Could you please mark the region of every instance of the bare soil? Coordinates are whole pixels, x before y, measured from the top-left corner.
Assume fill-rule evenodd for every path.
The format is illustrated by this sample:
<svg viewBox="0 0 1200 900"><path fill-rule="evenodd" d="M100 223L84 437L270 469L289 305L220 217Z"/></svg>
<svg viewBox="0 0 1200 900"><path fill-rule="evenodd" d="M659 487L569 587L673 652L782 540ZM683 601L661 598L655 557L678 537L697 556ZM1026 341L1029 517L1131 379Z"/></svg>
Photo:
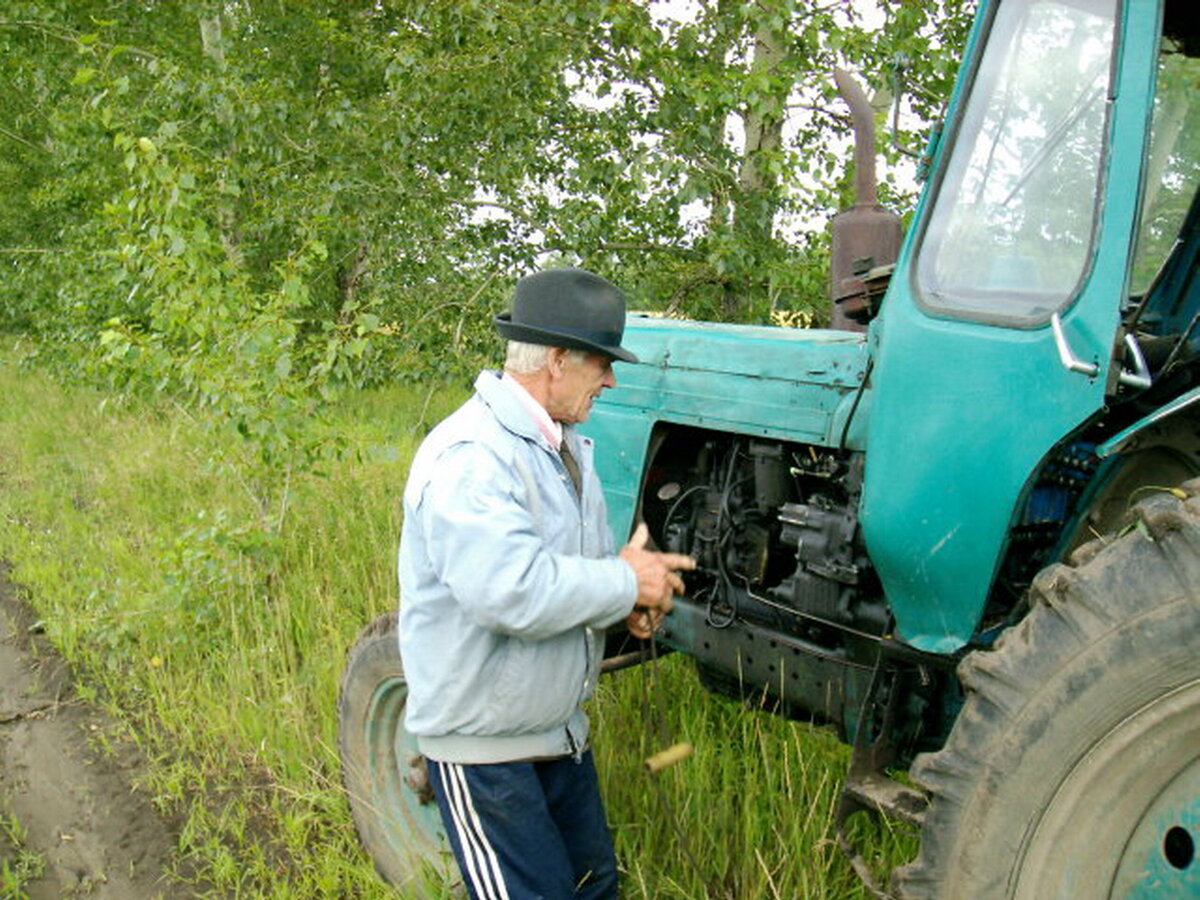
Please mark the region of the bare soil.
<svg viewBox="0 0 1200 900"><path fill-rule="evenodd" d="M43 875L23 886L29 900L71 897L136 900L193 896L163 875L171 865L178 834L137 786L144 763L135 746L114 739L116 731L103 712L82 702L73 689L68 666L54 653L0 563L0 811L15 818L26 831L23 847L44 860ZM0 832L0 859L12 859L15 850Z"/></svg>

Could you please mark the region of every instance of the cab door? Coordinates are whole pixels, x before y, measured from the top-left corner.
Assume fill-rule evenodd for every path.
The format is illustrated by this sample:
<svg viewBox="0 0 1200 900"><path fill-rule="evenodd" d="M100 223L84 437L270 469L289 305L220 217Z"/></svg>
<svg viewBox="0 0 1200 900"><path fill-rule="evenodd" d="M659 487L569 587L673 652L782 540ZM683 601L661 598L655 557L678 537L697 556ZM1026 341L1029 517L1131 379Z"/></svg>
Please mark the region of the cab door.
<svg viewBox="0 0 1200 900"><path fill-rule="evenodd" d="M969 641L980 618L1018 498L1036 465L1057 442L1103 406L1127 285L1146 135L1152 101L1160 12L1156 0L1004 0L983 9L951 107L949 128L879 318L872 325L873 368L862 520L865 539L896 618L896 636L921 649L949 653Z"/></svg>

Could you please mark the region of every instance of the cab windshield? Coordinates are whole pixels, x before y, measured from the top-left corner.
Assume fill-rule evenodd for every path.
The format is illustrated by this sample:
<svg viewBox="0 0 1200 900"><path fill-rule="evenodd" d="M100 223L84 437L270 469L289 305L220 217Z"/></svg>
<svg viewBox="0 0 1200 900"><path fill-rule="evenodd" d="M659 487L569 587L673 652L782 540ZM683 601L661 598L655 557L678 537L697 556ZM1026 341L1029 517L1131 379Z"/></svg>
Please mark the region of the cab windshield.
<svg viewBox="0 0 1200 900"><path fill-rule="evenodd" d="M918 297L932 312L1021 325L1041 324L1072 298L1090 266L1107 129L1117 0L1020 0L1003 4L996 13L952 149L952 157L937 191L917 256Z"/></svg>

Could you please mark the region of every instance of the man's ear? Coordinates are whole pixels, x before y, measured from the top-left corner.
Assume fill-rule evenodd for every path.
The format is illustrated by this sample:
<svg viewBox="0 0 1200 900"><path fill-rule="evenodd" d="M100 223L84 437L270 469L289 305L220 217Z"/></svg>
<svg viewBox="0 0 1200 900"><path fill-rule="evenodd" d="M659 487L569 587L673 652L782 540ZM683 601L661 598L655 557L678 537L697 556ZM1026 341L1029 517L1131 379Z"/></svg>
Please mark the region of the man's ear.
<svg viewBox="0 0 1200 900"><path fill-rule="evenodd" d="M553 377L560 377L564 373L566 368L568 351L560 347L550 346L547 358L547 369Z"/></svg>

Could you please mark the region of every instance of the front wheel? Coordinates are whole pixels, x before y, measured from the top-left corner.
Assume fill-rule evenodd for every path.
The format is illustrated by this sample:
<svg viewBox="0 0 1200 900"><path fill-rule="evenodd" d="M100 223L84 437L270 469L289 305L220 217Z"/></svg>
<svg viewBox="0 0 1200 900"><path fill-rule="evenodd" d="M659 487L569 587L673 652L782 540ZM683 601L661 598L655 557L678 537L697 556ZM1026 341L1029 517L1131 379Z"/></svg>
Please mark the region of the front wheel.
<svg viewBox="0 0 1200 900"><path fill-rule="evenodd" d="M409 692L398 647L397 614L393 612L377 618L363 630L349 652L339 695L339 752L344 783L356 829L363 844L384 879L414 898L443 897L455 870L436 804L427 783L424 767L414 736L406 731L403 716Z"/></svg>
<svg viewBox="0 0 1200 900"><path fill-rule="evenodd" d="M1127 529L1117 537L1091 543L1079 552L1076 565L1050 566L1034 583L1032 612L990 650L969 655L959 669L968 697L944 749L916 759L911 774L931 795L918 859L894 873L894 886L908 900L1038 900L1200 898L1200 693L1200 478L1139 504Z"/></svg>

